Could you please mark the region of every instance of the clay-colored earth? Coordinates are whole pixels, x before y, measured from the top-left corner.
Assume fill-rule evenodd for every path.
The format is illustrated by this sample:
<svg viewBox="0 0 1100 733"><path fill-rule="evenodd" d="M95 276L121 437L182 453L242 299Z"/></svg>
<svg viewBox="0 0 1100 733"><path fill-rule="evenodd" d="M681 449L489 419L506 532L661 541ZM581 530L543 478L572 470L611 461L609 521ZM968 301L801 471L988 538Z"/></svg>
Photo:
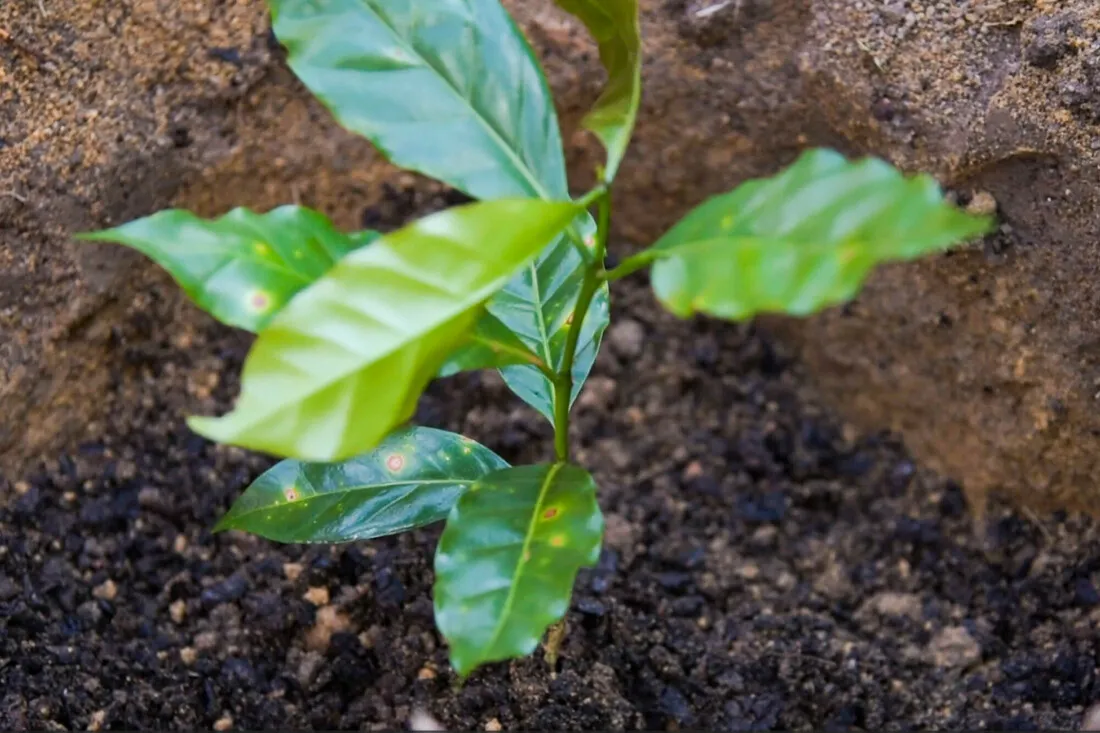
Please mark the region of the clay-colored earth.
<svg viewBox="0 0 1100 733"><path fill-rule="evenodd" d="M999 233L970 250L881 271L858 302L802 323L775 321L772 325L799 344L820 395L864 427L896 429L927 463L963 481L974 499L996 488L1034 504L1090 509L1097 494L1100 378L1096 241L1100 238L1100 20L1091 1L672 0L643 3L647 51L645 96L636 138L617 190L619 247L644 246L693 204L748 177L774 172L807 145L831 144L851 153L877 153L906 168L935 172L965 205L978 190L993 194L1004 225ZM418 199L435 184L390 169L363 142L338 129L283 67L259 0L213 3L206 0L10 0L0 8L0 475L14 477L32 463L95 432L127 391L110 364L157 343L184 350L198 314L154 268L118 247L71 244L71 232L124 221L173 204L215 215L237 204L263 209L291 200L319 207L344 227L358 226L362 209L393 197ZM545 3L510 4L542 56L559 100L577 187L583 187L600 150L575 125L602 81L592 46L577 25Z"/></svg>

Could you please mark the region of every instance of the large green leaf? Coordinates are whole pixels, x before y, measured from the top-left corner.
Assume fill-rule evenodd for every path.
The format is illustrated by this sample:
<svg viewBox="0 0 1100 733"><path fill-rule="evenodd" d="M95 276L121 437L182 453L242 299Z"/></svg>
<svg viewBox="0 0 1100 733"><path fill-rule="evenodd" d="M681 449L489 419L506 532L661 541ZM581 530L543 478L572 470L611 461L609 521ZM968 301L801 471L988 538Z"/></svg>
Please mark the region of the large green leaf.
<svg viewBox="0 0 1100 733"><path fill-rule="evenodd" d="M637 0L556 0L558 5L579 18L597 41L601 60L608 73L608 82L594 108L582 123L603 142L608 154L605 175L607 181L613 180L631 137L640 102L642 48Z"/></svg>
<svg viewBox="0 0 1100 733"><path fill-rule="evenodd" d="M436 177L476 198L531 197L563 199L568 197L560 134L551 94L531 48L497 0L270 0L275 35L287 47L290 66L344 127L367 137L396 165Z"/></svg>
<svg viewBox="0 0 1100 733"><path fill-rule="evenodd" d="M937 182L924 174L908 178L884 161L871 158L851 163L832 150L815 150L804 153L793 165L774 178L748 181L729 193L712 198L688 214L656 243L650 252L657 257L650 278L658 298L674 313L683 317L698 311L729 319L745 319L763 311L803 315L853 298L874 266L885 261L913 259L987 232L990 219L968 215L945 202Z"/></svg>
<svg viewBox="0 0 1100 733"><path fill-rule="evenodd" d="M120 243L138 250L165 268L196 303L223 323L257 332L298 292L324 274L347 253L378 238L377 232L339 233L322 214L300 206L282 206L263 215L238 207L217 220L204 220L185 210L166 210L109 230L78 235L79 239Z"/></svg>
<svg viewBox="0 0 1100 733"><path fill-rule="evenodd" d="M216 526L215 531L232 529L245 530L279 542L345 542L394 534L445 519L463 491L484 476L509 465L489 449L461 435L425 427L411 427L391 433L371 452L339 463L307 463L291 459L282 461L255 480Z"/></svg>
<svg viewBox="0 0 1100 733"><path fill-rule="evenodd" d="M593 478L580 467L558 463L505 469L485 476L461 496L450 515L436 552L435 614L439 629L450 644L450 659L459 675L466 676L480 664L530 654L549 625L565 616L578 568L594 565L598 560L604 523L596 499Z"/></svg>
<svg viewBox="0 0 1100 733"><path fill-rule="evenodd" d="M392 429L411 416L422 390L473 327L484 301L505 284L512 274L544 248L577 215L577 205L533 200L503 200L456 207L419 220L347 256L326 275L295 297L258 337L244 366L241 395L233 412L221 418L191 418L194 430L213 440L309 461L338 461L374 448Z"/></svg>

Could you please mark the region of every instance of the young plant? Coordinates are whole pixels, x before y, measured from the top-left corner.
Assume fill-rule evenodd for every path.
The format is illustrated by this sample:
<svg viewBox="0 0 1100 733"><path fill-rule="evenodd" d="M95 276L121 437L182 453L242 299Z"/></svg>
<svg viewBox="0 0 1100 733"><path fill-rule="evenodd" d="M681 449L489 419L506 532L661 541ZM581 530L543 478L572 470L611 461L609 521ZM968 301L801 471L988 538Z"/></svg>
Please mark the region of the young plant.
<svg viewBox="0 0 1100 733"><path fill-rule="evenodd" d="M917 258L986 232L990 222L948 206L931 177L907 177L879 159L850 162L831 150L811 150L774 178L749 181L700 205L650 247L608 270L605 265L612 210L610 189L629 142L639 105L641 53L637 0L557 0L594 35L609 81L584 123L608 151L596 188L576 198L570 195L557 119L548 86L532 50L497 0L268 0L277 37L287 49L292 68L346 128L369 138L393 163L448 183L480 201L433 214L389 234L338 232L321 213L288 206L260 215L239 208L212 222L171 210L82 238L122 243L141 251L166 268L195 302L223 322L258 333L243 370L240 400L226 416L191 418L190 427L209 438L287 458L253 482L215 529L242 529L281 542L345 542L383 536L446 520L435 558L435 615L457 673L464 677L481 664L531 653L548 627L566 614L577 570L597 562L604 527L591 474L570 462L570 409L595 360L609 317L608 284L646 267L658 300L679 317L699 312L736 321L767 311L802 316L853 297L878 262ZM466 436L406 425L426 384L436 377L483 368L498 369L511 389L553 423L555 460L545 464L514 467Z"/></svg>

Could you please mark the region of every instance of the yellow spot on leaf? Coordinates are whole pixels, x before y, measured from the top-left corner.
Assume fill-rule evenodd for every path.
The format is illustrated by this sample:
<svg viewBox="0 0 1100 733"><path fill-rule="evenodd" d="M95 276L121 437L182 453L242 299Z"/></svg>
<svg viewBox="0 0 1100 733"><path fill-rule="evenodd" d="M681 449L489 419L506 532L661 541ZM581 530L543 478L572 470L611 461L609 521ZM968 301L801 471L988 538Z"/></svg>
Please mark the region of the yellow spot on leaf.
<svg viewBox="0 0 1100 733"><path fill-rule="evenodd" d="M523 561L528 563L531 559L531 555L530 551L525 551L523 557Z"/></svg>
<svg viewBox="0 0 1100 733"><path fill-rule="evenodd" d="M565 546L566 542L566 535L558 534L551 537L548 543L553 547L559 548Z"/></svg>
<svg viewBox="0 0 1100 733"><path fill-rule="evenodd" d="M572 311L566 318L562 327L566 328L570 327L574 319L574 314Z"/></svg>
<svg viewBox="0 0 1100 733"><path fill-rule="evenodd" d="M731 214L726 216L721 219L721 228L728 230L732 228L734 223L734 218Z"/></svg>
<svg viewBox="0 0 1100 733"><path fill-rule="evenodd" d="M289 486L284 489L283 493L286 500L291 502L295 501L299 498L299 494L295 486Z"/></svg>
<svg viewBox="0 0 1100 733"><path fill-rule="evenodd" d="M261 256L267 256L271 251L267 244L259 241L255 241L253 245L254 252Z"/></svg>

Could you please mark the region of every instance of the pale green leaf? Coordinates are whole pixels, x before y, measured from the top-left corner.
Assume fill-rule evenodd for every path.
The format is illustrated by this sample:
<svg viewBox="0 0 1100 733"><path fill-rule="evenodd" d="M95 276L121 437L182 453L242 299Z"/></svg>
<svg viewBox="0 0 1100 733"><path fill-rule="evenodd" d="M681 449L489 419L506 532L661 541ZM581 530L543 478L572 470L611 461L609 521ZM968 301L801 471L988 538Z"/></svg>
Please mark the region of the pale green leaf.
<svg viewBox="0 0 1100 733"><path fill-rule="evenodd" d="M283 206L261 215L240 207L215 220L204 220L184 210L165 210L116 228L78 235L83 240L116 242L138 250L166 269L194 302L223 323L255 332L261 329L296 294L325 273L346 254L371 242L379 236L377 232L339 233L324 215L300 206Z"/></svg>
<svg viewBox="0 0 1100 733"><path fill-rule="evenodd" d="M456 207L419 220L347 256L328 273L293 299L259 336L245 364L240 398L234 411L222 418L191 418L195 431L213 440L308 461L336 461L373 449L390 431L411 416L421 392L472 329L483 304L577 215L577 205L533 200L503 200Z"/></svg>
<svg viewBox="0 0 1100 733"><path fill-rule="evenodd" d="M607 84L594 108L583 120L583 124L601 140L607 150L607 162L605 168L605 180L613 180L623 158L631 137L640 102L642 50L638 6L637 0L555 0L558 5L581 20L597 42L601 61L608 74Z"/></svg>
<svg viewBox="0 0 1100 733"><path fill-rule="evenodd" d="M969 215L946 203L936 182L926 175L907 177L884 161L871 158L850 163L833 150L814 150L803 154L792 166L773 178L746 182L730 193L714 197L688 214L656 243L650 252L657 258L650 277L657 296L673 313L685 317L697 311L737 321L770 311L801 316L853 298L875 265L892 260L908 260L941 250L989 231L990 219Z"/></svg>

